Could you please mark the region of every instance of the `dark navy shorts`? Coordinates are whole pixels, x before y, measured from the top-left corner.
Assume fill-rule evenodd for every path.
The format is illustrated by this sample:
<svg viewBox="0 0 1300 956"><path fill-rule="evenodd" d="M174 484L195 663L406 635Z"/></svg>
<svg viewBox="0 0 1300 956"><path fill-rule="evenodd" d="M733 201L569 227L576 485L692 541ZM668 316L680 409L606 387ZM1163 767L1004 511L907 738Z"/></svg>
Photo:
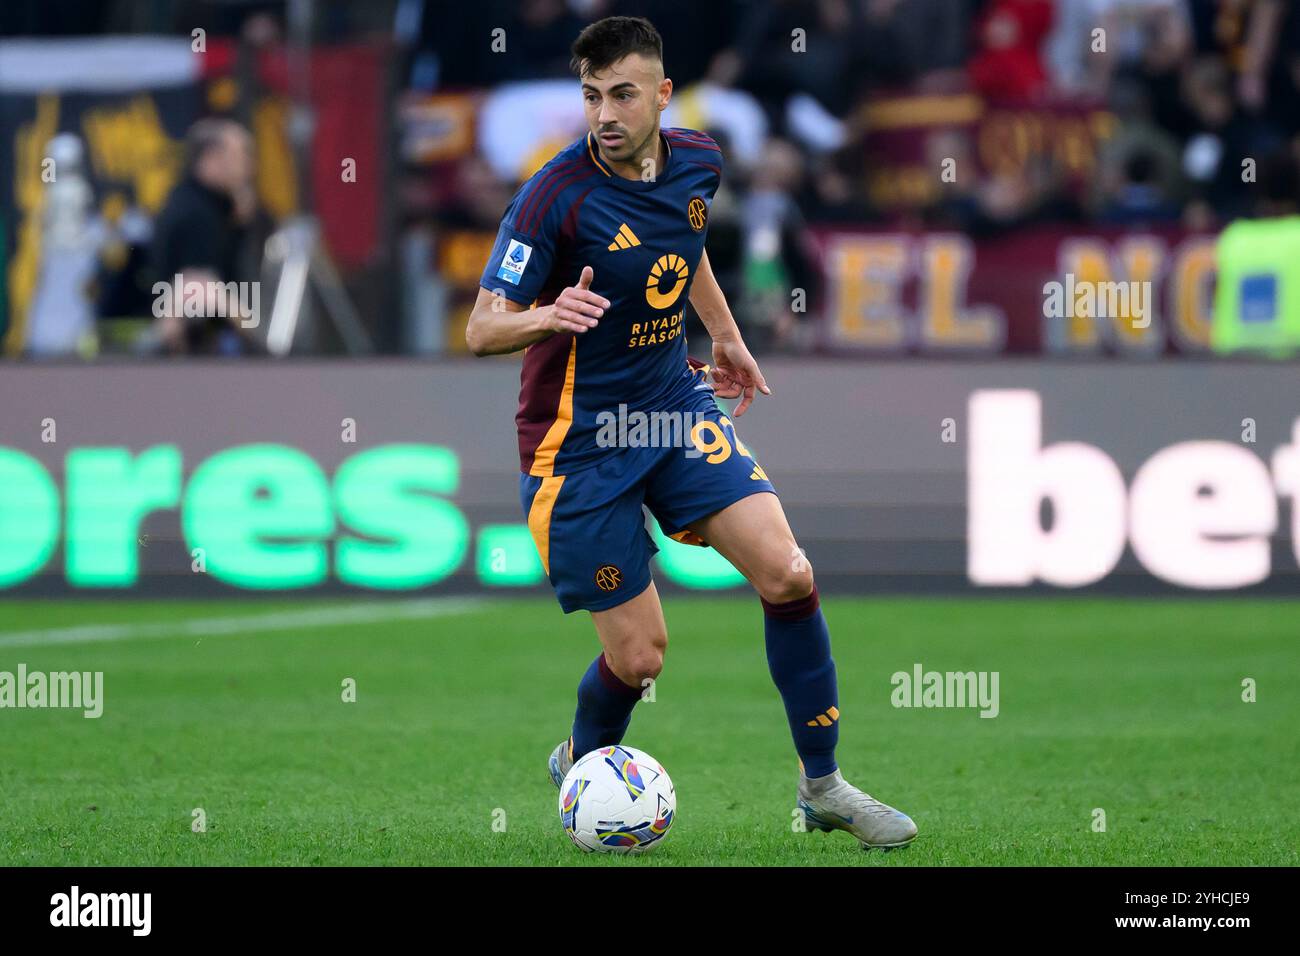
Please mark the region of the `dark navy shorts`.
<svg viewBox="0 0 1300 956"><path fill-rule="evenodd" d="M644 591L651 581L649 562L658 549L645 526L643 504L656 519L665 535L688 544L706 544L686 526L754 493L776 491L767 476L737 435L729 417L711 400L695 419L684 447L611 447L597 464L565 476L543 477L521 474L520 487L523 510L543 564L564 612L605 610L630 600Z"/></svg>

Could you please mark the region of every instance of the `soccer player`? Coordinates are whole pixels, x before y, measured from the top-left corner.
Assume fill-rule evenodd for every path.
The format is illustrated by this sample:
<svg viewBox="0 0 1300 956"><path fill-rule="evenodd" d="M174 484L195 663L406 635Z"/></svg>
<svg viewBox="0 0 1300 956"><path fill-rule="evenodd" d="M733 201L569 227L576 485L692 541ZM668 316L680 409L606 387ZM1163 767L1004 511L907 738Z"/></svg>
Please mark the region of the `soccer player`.
<svg viewBox="0 0 1300 956"><path fill-rule="evenodd" d="M563 611L589 610L603 649L581 679L572 733L551 755L548 770L558 788L576 757L622 740L643 686L660 674L667 641L666 624L648 563L657 549L644 524L644 504L670 538L716 548L749 580L761 599L769 670L783 700L800 766L797 800L811 829L845 829L869 848L909 844L917 832L913 820L843 780L835 758L840 713L828 629L810 567L798 548L772 484L714 398L740 398L734 415L743 416L758 393L771 394L735 323L704 252L708 215L723 170L720 149L708 134L659 126L674 86L664 73L661 38L652 24L642 18L608 17L585 28L571 48L589 129L521 186L506 210L466 331L467 344L476 356L524 351L517 422L521 467L521 503L540 556ZM689 300L712 337L712 366L687 358L682 318ZM661 432L681 436L675 448L632 439L637 430L610 427L638 413L660 415Z"/></svg>

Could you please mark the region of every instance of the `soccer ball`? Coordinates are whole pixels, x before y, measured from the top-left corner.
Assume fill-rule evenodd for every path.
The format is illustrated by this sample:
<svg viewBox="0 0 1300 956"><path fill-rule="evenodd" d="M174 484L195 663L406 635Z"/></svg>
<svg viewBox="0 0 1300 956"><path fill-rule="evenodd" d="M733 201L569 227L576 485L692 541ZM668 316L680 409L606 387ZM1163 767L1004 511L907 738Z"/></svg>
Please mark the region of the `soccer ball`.
<svg viewBox="0 0 1300 956"><path fill-rule="evenodd" d="M668 832L675 816L676 801L673 783L659 762L643 751L620 745L599 748L585 755L575 763L566 776L560 789L559 810L562 824L575 845L587 852L642 853L656 848Z"/></svg>

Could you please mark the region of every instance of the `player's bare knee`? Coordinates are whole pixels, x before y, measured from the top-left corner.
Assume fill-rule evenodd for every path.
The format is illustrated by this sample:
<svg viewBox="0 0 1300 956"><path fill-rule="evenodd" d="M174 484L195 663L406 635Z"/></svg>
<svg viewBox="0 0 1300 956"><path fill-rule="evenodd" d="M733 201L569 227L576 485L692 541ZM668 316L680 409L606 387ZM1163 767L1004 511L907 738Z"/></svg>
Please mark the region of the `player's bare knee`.
<svg viewBox="0 0 1300 956"><path fill-rule="evenodd" d="M756 583L760 596L770 604L781 604L802 599L812 593L814 582L811 566L805 560L796 564L769 569Z"/></svg>
<svg viewBox="0 0 1300 956"><path fill-rule="evenodd" d="M651 645L626 652L613 659L609 659L610 668L622 681L630 686L638 687L645 686L645 682L655 680L662 671L664 657L663 646Z"/></svg>
<svg viewBox="0 0 1300 956"><path fill-rule="evenodd" d="M635 678L632 682L633 686L645 687L659 676L663 669L663 654L655 654L638 659L633 669Z"/></svg>

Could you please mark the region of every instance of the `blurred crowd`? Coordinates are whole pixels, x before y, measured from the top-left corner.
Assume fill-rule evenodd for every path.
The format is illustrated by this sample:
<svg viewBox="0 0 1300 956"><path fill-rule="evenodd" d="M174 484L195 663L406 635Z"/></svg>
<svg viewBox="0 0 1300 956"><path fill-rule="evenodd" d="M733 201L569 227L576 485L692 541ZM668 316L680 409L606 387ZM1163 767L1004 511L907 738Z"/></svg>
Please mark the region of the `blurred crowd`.
<svg viewBox="0 0 1300 956"><path fill-rule="evenodd" d="M807 347L806 319L790 308L789 289L808 290L807 316L817 314L820 273L808 228L829 225L956 230L978 239L1045 222L1213 230L1238 217L1294 214L1300 188L1300 3L1292 0L706 0L399 0L317 0L312 39L322 46L376 38L392 50L388 102L393 161L385 187L386 266L369 277L400 290L390 327L373 330L384 350L428 354L462 347L458 328L505 206L520 182L581 131L581 108L568 66L570 44L585 24L608 15L647 16L661 32L675 96L665 124L707 129L722 144L728 170L710 219L709 259L756 349ZM291 35L290 4L268 0L158 4L124 0L53 0L3 6L0 36L159 33L187 36L192 22L246 41L255 27L264 48ZM1049 143L1013 143L1020 161L1000 164L978 122L993 107L1027 116L1086 116L1086 157ZM164 226L183 237L186 210L217 214L234 235L259 213L200 187L225 138L191 133L186 182ZM465 145L430 160L403 147L406 109L446 100L472 104ZM1052 139L1056 127L1032 121L1014 128L1012 137ZM250 348L249 339L222 328L221 349L238 354ZM173 327L154 334L171 352L187 348ZM154 254L159 279L170 279L181 265ZM207 258L233 264L237 253L224 247Z"/></svg>
<svg viewBox="0 0 1300 956"><path fill-rule="evenodd" d="M1075 100L1104 106L1117 120L1095 181L1075 214L1098 222L1188 220L1203 225L1251 213L1257 203L1294 199L1294 178L1280 168L1297 155L1300 110L1300 5L1287 0L712 0L516 0L468 5L425 4L409 73L409 86L426 89L494 88L504 83L567 77L568 45L584 24L601 15L648 15L664 37L668 72L680 92L700 84L742 91L762 109L764 151L761 162L730 164L736 189L783 187L810 218L853 219L872 216L853 136L863 122L864 105L898 93L974 94L998 103ZM1050 195L1051 170L1038 170L1019 191L1034 202L992 195L976 203L994 218L1007 218L1007 206L1026 214L1032 204L1059 218L1063 197ZM1236 157L1252 157L1272 170L1267 197L1244 181ZM483 55L482 39L502 27L511 44L508 56ZM775 165L783 171L765 177L757 170ZM958 139L952 152L970 149Z"/></svg>
<svg viewBox="0 0 1300 956"><path fill-rule="evenodd" d="M1300 5L1286 0L714 0L524 0L451 8L427 3L410 54L408 86L429 91L498 89L504 84L543 84L568 77L568 44L585 23L607 14L648 16L664 36L666 68L678 91L698 100L683 125L701 125L722 142L729 169L710 229L709 258L755 334L778 345L795 344L801 330L781 294L764 307L766 288L800 286L816 294L816 271L800 236L809 223L852 223L957 229L976 237L1045 222L1214 229L1239 216L1295 213L1300 182ZM980 163L970 126L935 124L923 147L934 185L915 202L896 202L891 190L871 188L873 105L963 100L1029 109L1075 105L1107 116L1089 173L1080 184L1049 149L1012 169ZM439 223L492 229L511 190L530 168L493 163L491 123L480 125L479 152L467 158L430 212ZM510 56L484 56L482 38L503 27ZM939 175L941 161L952 159L959 173L946 182Z"/></svg>

